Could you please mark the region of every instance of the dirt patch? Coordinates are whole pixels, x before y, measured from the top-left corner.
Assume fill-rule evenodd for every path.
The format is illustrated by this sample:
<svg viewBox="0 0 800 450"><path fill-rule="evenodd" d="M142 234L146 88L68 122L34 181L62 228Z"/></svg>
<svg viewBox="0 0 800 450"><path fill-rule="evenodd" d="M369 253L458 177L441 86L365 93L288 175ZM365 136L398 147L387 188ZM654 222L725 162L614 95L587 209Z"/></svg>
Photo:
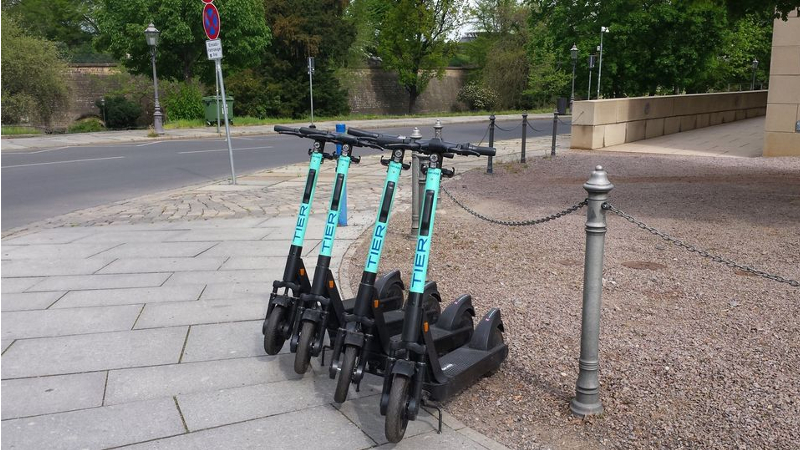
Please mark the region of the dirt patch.
<svg viewBox="0 0 800 450"><path fill-rule="evenodd" d="M755 276L740 276L734 270L680 249L610 213L606 240L600 354L601 399L606 410L602 416L580 421L569 414L568 401L574 396L580 336L585 210L536 227L509 228L478 221L443 195L437 217L429 279L437 281L445 301L470 292L479 315L492 306L501 307L510 353L497 375L483 379L448 402L445 408L468 425L513 448L793 448L800 439L800 340L800 289ZM529 158L528 168L496 166L494 176L475 170L443 183L460 201L484 214L508 220L526 220L552 214L586 198L582 185L596 164L605 165L615 186L609 201L644 222L705 250L792 279L800 279L800 209L790 202L800 198L800 158L748 159L656 156L572 151L553 159ZM413 257L409 212L393 216L381 269L399 268L407 278ZM350 284L357 285L363 261L353 258ZM355 255L366 254L365 242Z"/></svg>

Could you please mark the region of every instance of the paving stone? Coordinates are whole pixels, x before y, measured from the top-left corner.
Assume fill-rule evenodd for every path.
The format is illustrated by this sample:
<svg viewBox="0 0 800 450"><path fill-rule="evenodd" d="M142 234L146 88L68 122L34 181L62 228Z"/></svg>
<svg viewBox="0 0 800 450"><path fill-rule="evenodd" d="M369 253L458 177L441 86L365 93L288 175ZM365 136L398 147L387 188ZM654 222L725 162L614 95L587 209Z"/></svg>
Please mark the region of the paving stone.
<svg viewBox="0 0 800 450"><path fill-rule="evenodd" d="M208 325L192 326L186 344L182 360L184 362L218 360L222 359L258 356L266 356L263 346L263 337L261 330L263 319L252 321ZM287 340L280 353L287 353L289 349L289 344Z"/></svg>
<svg viewBox="0 0 800 450"><path fill-rule="evenodd" d="M77 243L136 243L163 242L184 232L177 230L154 230L132 231L105 231L101 229L100 232L95 232L85 238L75 241Z"/></svg>
<svg viewBox="0 0 800 450"><path fill-rule="evenodd" d="M268 256L280 256L285 258L288 252L290 243L288 239L277 242L273 241L240 241L222 242L204 253L203 256L224 257L232 257L257 256L261 257ZM316 240L308 241L304 243L304 248L315 245L320 241Z"/></svg>
<svg viewBox="0 0 800 450"><path fill-rule="evenodd" d="M8 293L1 296L2 312L11 311L34 310L47 308L66 293L63 291L55 291L53 292L17 293Z"/></svg>
<svg viewBox="0 0 800 450"><path fill-rule="evenodd" d="M50 450L84 448L105 448L118 446L180 434L185 432L173 398L97 408L54 414L30 418L2 421L3 447L19 449L46 449Z"/></svg>
<svg viewBox="0 0 800 450"><path fill-rule="evenodd" d="M326 375L316 376L309 375L302 379L255 385L178 396L178 402L189 430L194 431L221 425L280 414L326 404L332 402L336 382ZM368 388L357 394L353 388L348 396L354 398L375 395L379 392ZM371 403L377 404L376 398L370 398Z"/></svg>
<svg viewBox="0 0 800 450"><path fill-rule="evenodd" d="M94 231L83 228L78 229L61 228L57 229L42 230L22 236L9 238L2 241L4 246L52 244L66 244L93 234Z"/></svg>
<svg viewBox="0 0 800 450"><path fill-rule="evenodd" d="M458 433L464 436L486 448L490 450L508 450L508 448L501 444L474 430L470 428L464 428L458 431Z"/></svg>
<svg viewBox="0 0 800 450"><path fill-rule="evenodd" d="M286 262L286 257L276 256L251 256L247 257L231 256L218 270L237 270L266 269L284 269ZM288 256L288 244L285 250Z"/></svg>
<svg viewBox="0 0 800 450"><path fill-rule="evenodd" d="M229 283L271 282L276 279L282 277L283 269L273 269L272 271L260 270L215 271L200 271L175 273L165 284L165 286L183 285L188 284L195 285L202 284Z"/></svg>
<svg viewBox="0 0 800 450"><path fill-rule="evenodd" d="M3 339L0 341L0 345L2 348L2 352L5 352L8 348L14 341L13 339Z"/></svg>
<svg viewBox="0 0 800 450"><path fill-rule="evenodd" d="M150 273L146 274L116 274L65 276L55 276L47 278L43 281L28 289L32 291L81 290L94 289L125 288L138 287L154 287L162 285L171 275L168 273Z"/></svg>
<svg viewBox="0 0 800 450"><path fill-rule="evenodd" d="M50 308L68 308L94 306L111 306L118 305L186 301L197 300L204 289L204 285L182 285L178 286L168 286L141 288L82 290L70 291ZM32 294L17 294L21 295L34 295Z"/></svg>
<svg viewBox="0 0 800 450"><path fill-rule="evenodd" d="M4 312L0 318L2 325L2 339L15 339L39 337L45 337L115 331L130 330L142 309L142 305L127 305L122 306L58 309Z"/></svg>
<svg viewBox="0 0 800 450"><path fill-rule="evenodd" d="M268 219L261 217L256 217L254 218L228 219L207 219L195 221L190 223L182 222L177 222L173 224L165 224L162 228L169 229L202 229L225 228L251 228L258 227Z"/></svg>
<svg viewBox="0 0 800 450"><path fill-rule="evenodd" d="M379 398L359 398L351 397L353 389L348 396L348 401L340 405L336 405L340 411L346 416L372 439L379 444L383 444L388 442L385 436L385 417L380 414ZM409 421L404 440L410 437L423 433L429 432L438 428L438 417L433 417L424 410L420 410L416 421ZM365 386L362 382L362 392Z"/></svg>
<svg viewBox="0 0 800 450"><path fill-rule="evenodd" d="M137 329L185 325L190 325L229 322L260 319L264 317L268 304L259 299L251 300L227 299L229 300L199 300L188 302L179 302L159 303L146 305L136 324Z"/></svg>
<svg viewBox="0 0 800 450"><path fill-rule="evenodd" d="M202 294L201 299L205 300L245 298L261 299L262 301L267 302L272 291L272 282L254 282L252 283L221 283L211 284L206 287Z"/></svg>
<svg viewBox="0 0 800 450"><path fill-rule="evenodd" d="M216 270L225 262L225 258L221 257L215 258L205 257L190 258L135 258L119 259L113 262L98 272L98 274L142 273L165 272L197 271Z"/></svg>
<svg viewBox="0 0 800 450"><path fill-rule="evenodd" d="M407 429L405 436L402 441L396 444L384 444L376 448L380 449L395 449L402 450L407 449L434 448L438 450L460 450L464 449L469 450L484 450L487 448L464 435L463 435L444 426L441 435L434 431L430 431L420 434L414 436L410 436Z"/></svg>
<svg viewBox="0 0 800 450"><path fill-rule="evenodd" d="M46 278L42 278L27 277L25 278L3 278L0 284L0 288L3 294L10 293L20 293L30 288Z"/></svg>
<svg viewBox="0 0 800 450"><path fill-rule="evenodd" d="M105 401L107 405L164 397L236 387L297 379L303 377L293 371L294 354L282 354L274 356L265 356L253 358L239 358L216 361L174 364L143 368L115 370L109 372Z"/></svg>
<svg viewBox="0 0 800 450"><path fill-rule="evenodd" d="M135 243L118 245L112 248L108 247L105 251L96 255L96 257L111 258L144 258L167 257L195 257L216 245L218 242L198 242L176 243L165 243L156 244L148 243L143 243L139 244Z"/></svg>
<svg viewBox="0 0 800 450"><path fill-rule="evenodd" d="M74 373L175 363L178 362L187 332L187 327L168 328L92 334L19 340L3 354L2 367L2 379Z"/></svg>
<svg viewBox="0 0 800 450"><path fill-rule="evenodd" d="M131 450L153 449L166 450L176 449L241 450L254 449L307 450L311 447L322 450L359 449L371 448L376 444L333 408L328 405L304 410L187 434L132 446Z"/></svg>
<svg viewBox="0 0 800 450"><path fill-rule="evenodd" d="M113 248L119 244L64 244L42 245L18 246L7 246L3 240L2 251L2 258L15 260L20 259L34 259L39 260L54 259L77 258L87 258Z"/></svg>
<svg viewBox="0 0 800 450"><path fill-rule="evenodd" d="M102 406L106 380L106 372L89 373L58 376L19 379L2 381L2 420L7 419L69 411Z"/></svg>
<svg viewBox="0 0 800 450"><path fill-rule="evenodd" d="M171 242L213 241L242 241L259 240L267 236L272 230L261 228L210 228L208 229L197 229L186 231L167 240Z"/></svg>
<svg viewBox="0 0 800 450"><path fill-rule="evenodd" d="M50 276L63 275L84 275L93 274L111 262L111 259L44 259L40 260L10 260L2 261L2 277Z"/></svg>

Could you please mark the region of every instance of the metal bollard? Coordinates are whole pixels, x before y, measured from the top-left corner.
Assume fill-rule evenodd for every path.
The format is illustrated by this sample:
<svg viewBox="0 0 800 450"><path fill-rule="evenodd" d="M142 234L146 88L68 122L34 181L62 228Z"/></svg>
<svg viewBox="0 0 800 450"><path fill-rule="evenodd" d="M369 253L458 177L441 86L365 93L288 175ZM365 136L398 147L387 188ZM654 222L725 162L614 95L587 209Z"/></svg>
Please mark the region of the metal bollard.
<svg viewBox="0 0 800 450"><path fill-rule="evenodd" d="M527 128L528 124L527 119L528 114L523 112L522 117L523 118L522 125L522 135L521 152L521 156L520 163L526 163L526 140Z"/></svg>
<svg viewBox="0 0 800 450"><path fill-rule="evenodd" d="M583 186L588 195L586 230L586 238L581 335L581 345L579 363L579 374L576 386L576 395L569 404L573 414L580 417L602 413L603 409L599 396L599 336L601 304L604 246L606 230L606 212L602 207L614 185L610 183L602 166L597 166L589 179Z"/></svg>
<svg viewBox="0 0 800 450"><path fill-rule="evenodd" d="M411 235L416 236L419 228L420 198L421 187L420 186L420 180L422 179L423 186L422 188L424 191L424 178L420 176L421 169L420 154L415 151L412 154L412 216ZM422 136L419 129L415 126L410 137L415 140L419 140Z"/></svg>
<svg viewBox="0 0 800 450"><path fill-rule="evenodd" d="M553 126L552 139L551 152L551 156L556 156L556 141L557 137L558 119L558 112L554 112Z"/></svg>
<svg viewBox="0 0 800 450"><path fill-rule="evenodd" d="M489 147L494 147L494 141L495 119L495 115L490 115L489 136ZM493 173L493 157L489 156L487 159L487 168L486 173L491 174Z"/></svg>

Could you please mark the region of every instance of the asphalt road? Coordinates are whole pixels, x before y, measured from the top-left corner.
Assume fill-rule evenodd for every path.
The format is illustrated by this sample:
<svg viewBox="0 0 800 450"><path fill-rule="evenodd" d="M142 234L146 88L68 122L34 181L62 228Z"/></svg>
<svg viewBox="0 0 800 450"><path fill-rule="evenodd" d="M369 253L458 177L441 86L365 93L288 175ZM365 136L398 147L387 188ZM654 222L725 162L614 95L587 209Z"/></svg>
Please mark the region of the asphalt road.
<svg viewBox="0 0 800 450"><path fill-rule="evenodd" d="M204 139L58 148L19 152L2 152L2 230L18 227L37 221L78 210L148 194L203 182L222 179L231 176L226 141L218 139ZM307 160L308 141L291 136L266 135L233 138L234 162L237 175ZM449 124L444 130L445 140L457 142L488 143L487 124ZM552 131L552 120L530 120L531 127L541 131L528 130L528 136L550 135ZM495 140L520 137L520 128L510 131L496 129ZM377 129L377 131L394 134L410 134L410 127ZM510 129L519 125L518 121L496 122L499 127ZM360 148L355 154L370 154L378 151ZM560 125L558 133L569 133L569 126ZM424 139L432 136L432 130L422 130Z"/></svg>

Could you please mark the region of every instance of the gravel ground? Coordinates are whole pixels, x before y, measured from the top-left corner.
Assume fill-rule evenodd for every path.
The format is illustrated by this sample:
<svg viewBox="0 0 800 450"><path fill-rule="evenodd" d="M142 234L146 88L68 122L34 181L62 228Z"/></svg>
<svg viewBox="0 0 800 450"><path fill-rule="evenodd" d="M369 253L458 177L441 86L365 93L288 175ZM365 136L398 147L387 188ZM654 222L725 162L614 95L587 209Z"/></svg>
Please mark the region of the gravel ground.
<svg viewBox="0 0 800 450"><path fill-rule="evenodd" d="M610 213L606 247L600 348L602 416L584 420L571 417L568 406L577 377L582 289L585 209L547 224L517 228L492 225L472 217L443 195L437 219L429 279L436 280L445 300L470 292L480 316L491 306L501 307L510 353L499 372L451 399L445 408L468 425L514 448L795 448L800 440L800 346L799 342L800 288L756 277L710 261L669 244ZM498 164L492 176L473 170L443 183L464 204L492 217L520 220L543 217L580 201L586 196L582 186L597 163L605 166L615 187L609 199L614 205L653 226L709 251L787 278L800 280L800 158L746 159L661 156L571 151L553 159L530 158L528 165ZM409 236L410 210L393 216L381 268L399 267L406 278L411 266L413 242ZM368 243L364 238L350 263L351 285L357 285Z"/></svg>

